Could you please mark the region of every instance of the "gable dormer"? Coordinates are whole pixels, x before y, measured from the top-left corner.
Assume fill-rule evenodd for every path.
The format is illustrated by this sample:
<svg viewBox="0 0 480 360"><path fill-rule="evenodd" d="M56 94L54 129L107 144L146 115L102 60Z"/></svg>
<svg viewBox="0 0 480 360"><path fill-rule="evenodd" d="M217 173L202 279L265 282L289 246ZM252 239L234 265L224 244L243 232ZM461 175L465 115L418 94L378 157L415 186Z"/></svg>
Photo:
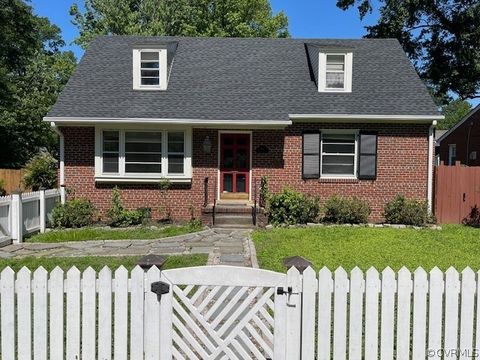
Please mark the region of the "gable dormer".
<svg viewBox="0 0 480 360"><path fill-rule="evenodd" d="M319 46L315 44L306 44L307 51L313 79L317 85L319 92L340 93L348 93L352 92L353 58L353 50L340 47L331 47Z"/></svg>
<svg viewBox="0 0 480 360"><path fill-rule="evenodd" d="M133 90L166 90L168 85L168 77L177 45L176 42L159 46L149 45L138 46L133 49Z"/></svg>

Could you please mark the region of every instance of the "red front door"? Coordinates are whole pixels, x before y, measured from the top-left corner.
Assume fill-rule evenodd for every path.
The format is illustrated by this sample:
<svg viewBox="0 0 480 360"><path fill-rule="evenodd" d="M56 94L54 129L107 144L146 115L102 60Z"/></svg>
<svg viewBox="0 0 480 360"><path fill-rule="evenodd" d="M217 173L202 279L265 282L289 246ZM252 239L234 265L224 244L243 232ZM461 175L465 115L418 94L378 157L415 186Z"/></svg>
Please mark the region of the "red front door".
<svg viewBox="0 0 480 360"><path fill-rule="evenodd" d="M249 199L249 182L250 160L250 134L233 133L231 134L220 134L220 199Z"/></svg>

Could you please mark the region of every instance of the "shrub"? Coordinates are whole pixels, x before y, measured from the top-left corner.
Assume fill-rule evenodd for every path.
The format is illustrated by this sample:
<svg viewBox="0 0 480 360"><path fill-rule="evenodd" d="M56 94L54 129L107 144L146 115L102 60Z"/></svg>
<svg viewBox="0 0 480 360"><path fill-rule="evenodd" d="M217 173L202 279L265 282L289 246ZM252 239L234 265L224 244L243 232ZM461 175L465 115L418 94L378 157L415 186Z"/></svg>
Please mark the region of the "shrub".
<svg viewBox="0 0 480 360"><path fill-rule="evenodd" d="M57 162L50 154L46 153L44 154L39 154L35 156L26 164L25 169L25 173L23 178L23 182L26 187L30 188L35 191L42 187L48 189L56 187L57 179Z"/></svg>
<svg viewBox="0 0 480 360"><path fill-rule="evenodd" d="M137 225L141 224L147 219L151 217L151 210L148 208L141 208L134 210L128 210L123 207L121 197L120 191L118 187L114 187L112 191L112 207L107 211L107 215L109 219L109 225L113 227L121 227Z"/></svg>
<svg viewBox="0 0 480 360"><path fill-rule="evenodd" d="M324 214L323 221L333 223L346 223L353 224L366 223L371 212L370 207L366 201L355 198L347 198L336 196L331 196L326 202L324 206Z"/></svg>
<svg viewBox="0 0 480 360"><path fill-rule="evenodd" d="M422 201L412 200L408 200L402 195L397 195L394 199L386 204L384 208L384 215L386 223L395 224L400 224L418 226L422 226L426 224L430 221L427 203Z"/></svg>
<svg viewBox="0 0 480 360"><path fill-rule="evenodd" d="M472 207L470 212L468 216L463 219L462 222L465 225L475 227L480 227L480 211L477 205L476 205Z"/></svg>
<svg viewBox="0 0 480 360"><path fill-rule="evenodd" d="M95 213L96 212L94 206L88 200L82 199L72 199L63 204L58 203L53 210L51 216L51 223L52 227L75 228L93 225Z"/></svg>
<svg viewBox="0 0 480 360"><path fill-rule="evenodd" d="M159 181L158 186L160 193L161 200L161 204L159 208L159 212L164 213L164 217L163 220L168 222L171 221L172 216L171 215L170 201L169 203L167 196L168 195L168 191L171 187L171 183L169 179L164 178Z"/></svg>
<svg viewBox="0 0 480 360"><path fill-rule="evenodd" d="M281 193L270 195L268 203L268 216L269 222L275 225L284 224L304 224L308 222L316 221L318 217L320 209L318 199L307 196L306 195L287 188L285 188Z"/></svg>
<svg viewBox="0 0 480 360"><path fill-rule="evenodd" d="M265 207L268 201L268 199L270 195L268 185L268 179L266 176L262 176L260 182L259 206L261 207Z"/></svg>
<svg viewBox="0 0 480 360"><path fill-rule="evenodd" d="M0 196L5 196L6 194L5 185L5 181L2 179L0 179Z"/></svg>

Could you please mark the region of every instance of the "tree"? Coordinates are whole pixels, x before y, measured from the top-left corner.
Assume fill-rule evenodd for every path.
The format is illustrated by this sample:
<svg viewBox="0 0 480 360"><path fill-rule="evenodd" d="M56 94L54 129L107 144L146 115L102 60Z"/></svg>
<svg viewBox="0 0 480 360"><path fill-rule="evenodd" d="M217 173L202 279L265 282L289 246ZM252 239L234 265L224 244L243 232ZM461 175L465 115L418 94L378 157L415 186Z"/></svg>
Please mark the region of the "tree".
<svg viewBox="0 0 480 360"><path fill-rule="evenodd" d="M42 121L77 64L72 52L62 52L61 49L64 45L59 28L48 21L48 19L36 16L32 13L32 8L20 0L0 0L1 5L0 14L0 52L0 167L21 167L42 148L55 148L56 140L55 135L48 124Z"/></svg>
<svg viewBox="0 0 480 360"><path fill-rule="evenodd" d="M30 58L40 45L39 33L35 30L38 24L36 19L31 15L31 8L21 1L17 0L0 0L0 106L7 104L12 100L12 95L14 91L14 87L12 83L14 76L22 73L28 63Z"/></svg>
<svg viewBox="0 0 480 360"><path fill-rule="evenodd" d="M377 38L397 38L416 67L420 75L433 91L435 95L441 97L445 103L451 98L452 93L462 100L480 97L480 2L476 0L377 0L380 4L380 16L376 25L366 27L367 31L366 37ZM337 0L337 6L344 10L356 5L361 19L373 9L374 0Z"/></svg>
<svg viewBox="0 0 480 360"><path fill-rule="evenodd" d="M70 52L49 54L38 52L32 57L31 62L27 66L23 75L15 77L14 82L15 86L14 101L11 106L0 108L0 150L0 166L10 168L21 167L43 147L54 153L57 141L55 134L51 129L49 123L43 122L43 118L55 102L58 95L72 73L76 64L74 54Z"/></svg>
<svg viewBox="0 0 480 360"><path fill-rule="evenodd" d="M72 5L70 13L73 17L73 22L79 29L80 36L74 42L86 49L91 40L97 35L111 34L116 35L160 35L183 36L213 36L236 37L289 37L287 16L282 12L273 15L269 0L84 0L84 13L80 10L77 4Z"/></svg>
<svg viewBox="0 0 480 360"><path fill-rule="evenodd" d="M466 101L457 99L442 107L442 112L446 119L439 121L437 129L447 130L451 128L463 118L464 118L471 109L471 105Z"/></svg>

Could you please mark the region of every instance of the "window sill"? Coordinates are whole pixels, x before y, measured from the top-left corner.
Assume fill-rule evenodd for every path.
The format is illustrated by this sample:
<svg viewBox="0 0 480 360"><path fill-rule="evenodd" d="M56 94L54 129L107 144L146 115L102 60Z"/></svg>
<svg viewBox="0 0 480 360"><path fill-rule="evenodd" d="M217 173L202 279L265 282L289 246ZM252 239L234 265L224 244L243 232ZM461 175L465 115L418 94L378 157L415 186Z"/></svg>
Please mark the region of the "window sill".
<svg viewBox="0 0 480 360"><path fill-rule="evenodd" d="M158 183L162 180L167 180L172 183L179 184L190 184L192 180L191 178L181 177L124 177L116 176L118 177L112 176L95 176L95 182L100 183L124 183L145 184Z"/></svg>
<svg viewBox="0 0 480 360"><path fill-rule="evenodd" d="M318 182L323 183L358 183L360 180L357 178L320 178L319 177Z"/></svg>
<svg viewBox="0 0 480 360"><path fill-rule="evenodd" d="M161 86L157 87L134 87L133 90L136 91L163 91L168 90L165 87Z"/></svg>

